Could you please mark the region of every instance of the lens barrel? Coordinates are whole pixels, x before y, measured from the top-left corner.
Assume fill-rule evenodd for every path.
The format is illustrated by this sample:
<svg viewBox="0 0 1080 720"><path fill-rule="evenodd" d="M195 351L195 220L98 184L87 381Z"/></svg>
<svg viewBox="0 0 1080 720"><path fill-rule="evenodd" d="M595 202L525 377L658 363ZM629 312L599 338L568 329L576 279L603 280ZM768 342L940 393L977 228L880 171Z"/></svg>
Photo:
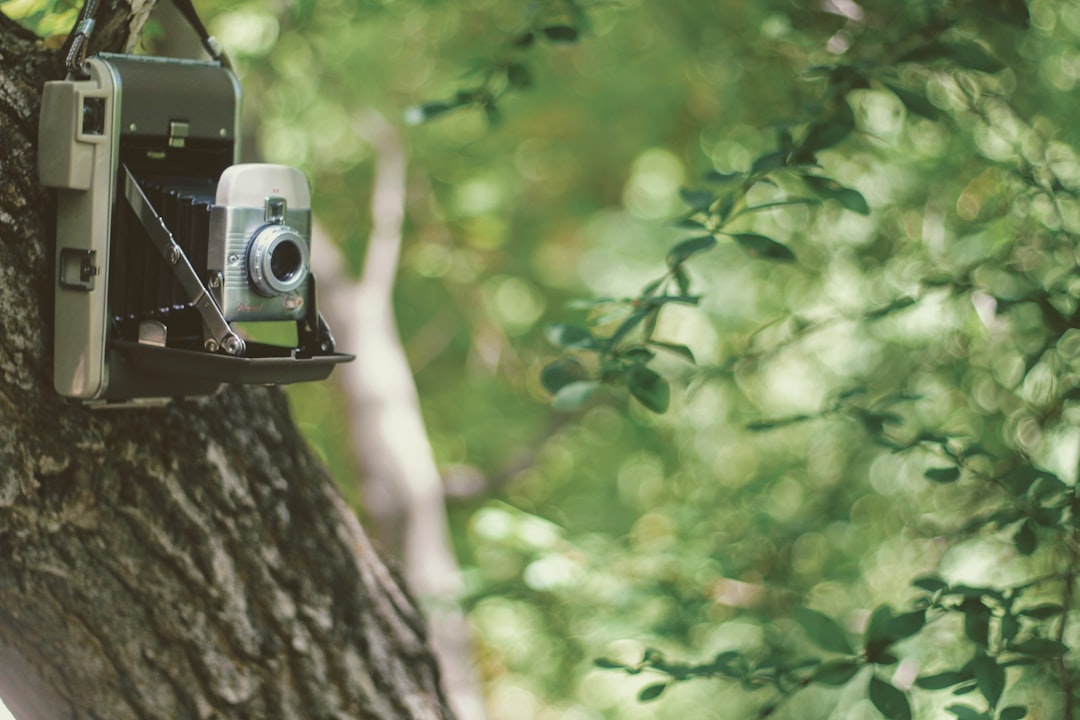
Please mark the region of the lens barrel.
<svg viewBox="0 0 1080 720"><path fill-rule="evenodd" d="M299 288L307 277L309 272L309 253L308 248L301 235L290 226L274 224L262 227L254 234L248 250L247 264L252 287L261 295L268 297L289 293Z"/></svg>

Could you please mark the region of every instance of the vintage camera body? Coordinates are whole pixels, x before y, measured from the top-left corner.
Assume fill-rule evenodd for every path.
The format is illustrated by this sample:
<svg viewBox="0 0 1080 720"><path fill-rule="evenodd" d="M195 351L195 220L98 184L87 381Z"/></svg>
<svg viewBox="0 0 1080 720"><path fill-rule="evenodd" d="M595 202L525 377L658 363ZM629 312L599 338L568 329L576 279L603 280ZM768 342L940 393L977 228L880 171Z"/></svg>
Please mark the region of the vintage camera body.
<svg viewBox="0 0 1080 720"><path fill-rule="evenodd" d="M57 393L97 406L131 405L216 392L223 383L284 383L325 378L336 364L353 358L333 351L333 340L315 305L315 278L310 274L311 200L308 184L300 170L276 165L238 164L240 87L234 74L220 63L102 54L87 59L84 75L45 84L39 133L39 173L42 184L57 189L57 228L55 266L54 383ZM297 323L296 347L281 347L246 341L232 323L247 321L288 321Z"/></svg>
<svg viewBox="0 0 1080 720"><path fill-rule="evenodd" d="M218 183L215 203L211 211L208 265L213 286L221 277L221 286L218 295L226 319L256 321L302 318L308 280L311 223L310 194L305 177L297 169L270 165L237 165L226 169Z"/></svg>

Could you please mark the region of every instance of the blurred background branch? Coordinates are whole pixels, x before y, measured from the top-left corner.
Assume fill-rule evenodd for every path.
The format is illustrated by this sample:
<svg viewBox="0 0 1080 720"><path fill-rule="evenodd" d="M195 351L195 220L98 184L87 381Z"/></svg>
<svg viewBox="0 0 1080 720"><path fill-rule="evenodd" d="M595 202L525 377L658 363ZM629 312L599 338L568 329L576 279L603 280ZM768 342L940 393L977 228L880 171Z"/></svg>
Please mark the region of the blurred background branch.
<svg viewBox="0 0 1080 720"><path fill-rule="evenodd" d="M355 114L354 131L375 149L376 161L371 204L372 226L359 282L348 278L344 258L319 226L313 236L313 270L319 279L320 305L341 346L356 352L358 359L335 377L345 395L352 449L356 458L369 530L385 549L400 561L407 583L426 611L433 645L443 671L444 687L458 717L467 720L486 717L472 661L468 623L459 605L463 587L451 545L444 504L443 485L427 435L409 365L398 335L391 298L401 250L401 231L406 201L406 154L397 130L376 112L369 109Z"/></svg>

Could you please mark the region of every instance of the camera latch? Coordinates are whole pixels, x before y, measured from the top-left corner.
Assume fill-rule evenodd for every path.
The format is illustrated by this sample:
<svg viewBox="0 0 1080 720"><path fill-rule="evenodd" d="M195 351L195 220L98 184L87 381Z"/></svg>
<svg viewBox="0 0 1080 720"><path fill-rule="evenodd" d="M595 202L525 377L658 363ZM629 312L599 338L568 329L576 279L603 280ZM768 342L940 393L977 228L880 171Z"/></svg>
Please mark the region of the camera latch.
<svg viewBox="0 0 1080 720"><path fill-rule="evenodd" d="M170 121L169 126L169 132L168 143L169 147L178 148L184 148L190 132L190 126L188 122L182 121Z"/></svg>
<svg viewBox="0 0 1080 720"><path fill-rule="evenodd" d="M58 282L61 288L89 292L95 289L94 277L98 275L99 269L96 263L96 251L90 250L64 247L60 249Z"/></svg>

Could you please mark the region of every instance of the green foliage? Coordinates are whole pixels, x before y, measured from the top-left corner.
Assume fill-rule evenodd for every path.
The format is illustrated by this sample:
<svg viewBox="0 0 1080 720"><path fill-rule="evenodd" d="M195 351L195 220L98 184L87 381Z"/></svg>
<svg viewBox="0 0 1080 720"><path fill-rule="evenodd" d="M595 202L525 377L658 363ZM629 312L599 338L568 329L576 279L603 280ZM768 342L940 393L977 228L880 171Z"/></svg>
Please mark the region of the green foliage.
<svg viewBox="0 0 1080 720"><path fill-rule="evenodd" d="M1042 667L1042 677L1058 679L1062 707L1073 707L1075 690L1065 656L1069 653L1062 605L1047 603L1021 610L1026 593L1057 584L1067 602L1072 596L1078 565L1080 492L1073 472L1068 482L1032 463L1032 446L1019 442L985 450L986 436L958 436L934 430L909 431L910 415L858 403L859 393L843 394L826 410L749 423L746 429L764 433L842 414L859 421L869 440L899 456L931 450L951 464L923 468L923 478L940 486L974 482L991 491L961 533L1009 537L1019 559L1036 557L1040 544L1052 538L1058 565L1030 565L1026 576L1045 566L1047 575L996 586L953 585L940 578L922 577L915 584L928 594L915 599L914 609L897 615L885 604L870 614L859 653L848 642L846 630L826 614L801 606L793 616L813 646L849 657L823 662L815 658L784 666L787 649L777 648L762 661L774 672L774 698L759 706L758 716L771 716L791 695L815 684L834 688L852 682L862 665L887 666L900 662L893 645L915 641L936 624L955 617L969 655L952 668L919 677L914 684L921 691L950 691L956 696L978 693L985 706L951 703L943 709L959 718L1026 717L1026 704L1000 705L1010 683L1010 668ZM728 237L755 259L797 263L797 256L788 246L758 232L729 231L729 223L748 213L806 202L802 197L782 194L766 203L754 203L747 196L760 181L784 192L783 174L793 173L815 194L861 216L872 215L864 194L820 173L820 154L849 143L859 127L851 99L878 84L894 95L911 116L937 123L952 122L959 131L1002 133L1001 122L1016 123L1021 116L970 72L996 75L1009 67L979 41L953 34L960 23L946 11L924 15L913 44L884 42L852 65L817 66L813 74L827 81L820 100L803 105L809 119L783 124L803 131L781 131L775 148L758 155L745 172L712 170L704 177L723 189L683 189L679 196L689 209L678 227L709 232L676 242L666 256L668 273L625 301L630 318L584 354L599 353L599 367L642 322L652 297L674 283L685 296L691 287L685 264L719 247L719 239ZM932 288L946 288L953 297L990 295L1001 313L1008 313L1015 303L1035 305L1044 335L1023 362L1022 379L1039 377L1057 387L1043 390L1039 400L1052 411L1033 410L1032 423L1051 432L1070 406L1070 361L1052 354L1073 330L1077 315L1075 300L1060 294L1078 268L1071 257L1058 275L1037 266L1025 271L1001 264L1004 256L993 253L955 269L953 277L925 275L918 293L897 298L855 319L866 325L928 302ZM991 160L1024 178L1013 197L1045 198L1054 206L1073 203L1076 191L1046 164L1042 180L1032 167L1040 161L1018 141L1011 151ZM1019 233L1018 246L1023 248L1023 233L1042 233L1069 248L1076 240L1067 227L1078 224L1058 211L1056 216L1016 213L1007 223L985 220L986 232ZM741 679L746 688L753 661L737 653L740 671L644 661L638 666L620 668L633 674L647 668L670 675L673 682L714 675ZM912 704L905 692L875 672L868 675L867 697L885 718L912 718ZM910 87L913 80L940 81L941 73L950 73L955 82L955 101L945 105ZM1009 276L1024 289L1015 301L989 289ZM753 351L719 366L721 377L760 354ZM797 323L794 337L805 338L829 323ZM1028 14L1012 8L1003 15L1008 22L1027 28ZM646 686L638 699L654 699L670 684ZM880 374L866 384L878 392L895 385ZM637 341L650 341L659 324L654 320ZM1014 382L1001 387L1029 398L1027 390ZM966 360L977 365L980 352L972 342ZM613 380L602 371L594 376L602 383ZM784 349L785 339L768 353ZM1032 682L1029 670L1020 686ZM904 257L894 244L893 258Z"/></svg>
<svg viewBox="0 0 1080 720"><path fill-rule="evenodd" d="M832 619L821 613L801 606L795 613L795 618L809 638L822 649L840 653L850 654L854 652L851 646L846 639L844 629Z"/></svg>
<svg viewBox="0 0 1080 720"><path fill-rule="evenodd" d="M580 0L551 0L531 4L529 15L523 27L512 36L495 59L478 65L470 74L479 79L477 83L458 90L449 99L427 102L411 107L406 114L406 119L414 125L435 119L453 110L479 108L491 124L500 120L499 104L507 94L528 89L533 85L533 73L526 61L532 50L542 44L560 45L575 44L589 27L588 4Z"/></svg>
<svg viewBox="0 0 1080 720"><path fill-rule="evenodd" d="M79 7L55 2L54 0L1 0L0 5L0 12L31 29L53 46L57 48L70 31L78 16Z"/></svg>

